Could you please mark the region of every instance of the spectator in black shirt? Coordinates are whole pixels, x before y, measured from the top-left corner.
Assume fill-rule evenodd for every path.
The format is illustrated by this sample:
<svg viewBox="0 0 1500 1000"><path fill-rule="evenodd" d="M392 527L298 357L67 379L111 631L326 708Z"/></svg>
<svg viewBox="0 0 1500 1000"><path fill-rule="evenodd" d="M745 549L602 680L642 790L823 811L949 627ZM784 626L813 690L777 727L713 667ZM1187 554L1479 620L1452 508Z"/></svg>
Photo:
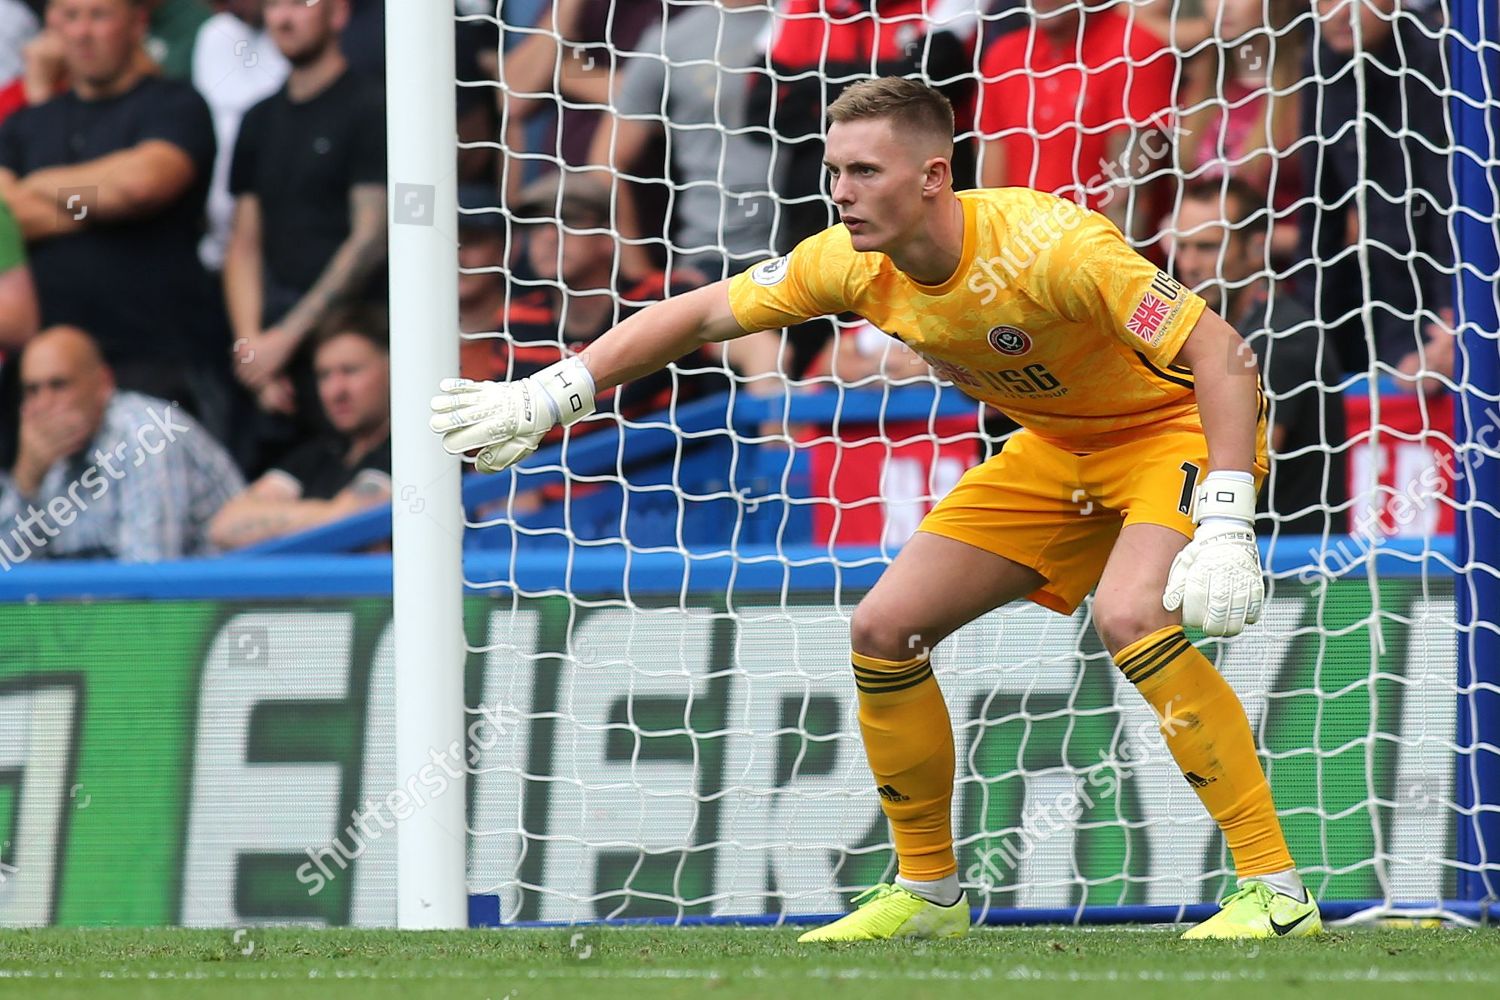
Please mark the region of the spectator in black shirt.
<svg viewBox="0 0 1500 1000"><path fill-rule="evenodd" d="M211 537L220 548L239 548L328 523L391 499L391 466L388 338L383 311L364 306L333 317L315 334L314 362L318 394L332 433L297 448L224 506L210 527Z"/></svg>
<svg viewBox="0 0 1500 1000"><path fill-rule="evenodd" d="M237 377L256 394L263 412L297 417L295 424L269 428L262 435L282 442L317 428L317 405L306 341L321 322L338 308L381 292L385 254L385 118L379 88L349 71L338 40L349 13L347 0L266 0L264 26L292 67L284 89L250 109L241 125L231 166L229 187L236 203L224 270L224 284L235 341Z"/></svg>
<svg viewBox="0 0 1500 1000"><path fill-rule="evenodd" d="M1418 371L1422 348L1431 353L1426 369L1452 372L1451 269L1454 256L1448 225L1454 199L1447 160L1454 146L1447 123L1445 92L1449 90L1438 11L1418 14L1392 0L1373 0L1352 6L1360 18L1362 49L1356 53L1350 5L1339 0L1318 0L1318 44L1310 51L1303 76L1317 84L1302 97L1302 134L1317 140L1302 144L1303 176L1313 180L1301 223L1302 256L1313 268L1297 278L1305 290L1317 286L1322 319L1339 324L1340 349L1355 367L1364 367L1366 347L1361 317L1368 308L1377 360L1411 375ZM1368 250L1370 301L1363 300L1360 261L1351 248L1362 244ZM1356 200L1362 189L1368 206L1360 220Z"/></svg>
<svg viewBox="0 0 1500 1000"><path fill-rule="evenodd" d="M70 90L44 103L18 111L0 127L0 198L7 200L26 237L44 325L70 324L92 331L122 387L184 402L215 435L226 431L226 336L221 300L195 253L216 146L212 123L205 101L188 85L147 74L143 47L147 13L140 0L55 0L48 24L60 39Z"/></svg>
<svg viewBox="0 0 1500 1000"><path fill-rule="evenodd" d="M1344 405L1337 388L1344 377L1332 339L1304 305L1292 297L1284 282L1273 290L1267 283L1264 267L1267 220L1253 216L1266 212L1265 197L1240 179L1201 179L1186 186L1177 216L1173 244L1177 276L1194 290L1244 337L1259 358L1263 387L1269 400L1271 474L1259 497L1263 531L1285 534L1345 534L1348 520L1347 441Z"/></svg>

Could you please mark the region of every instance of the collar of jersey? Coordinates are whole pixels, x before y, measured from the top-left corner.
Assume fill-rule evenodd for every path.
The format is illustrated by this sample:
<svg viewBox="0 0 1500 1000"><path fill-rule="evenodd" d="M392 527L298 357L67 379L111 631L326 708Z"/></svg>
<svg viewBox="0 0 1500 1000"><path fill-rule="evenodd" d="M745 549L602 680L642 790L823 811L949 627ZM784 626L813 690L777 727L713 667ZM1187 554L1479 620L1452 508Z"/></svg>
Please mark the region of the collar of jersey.
<svg viewBox="0 0 1500 1000"><path fill-rule="evenodd" d="M969 271L974 256L977 241L976 204L972 199L964 198L960 192L958 196L964 214L964 230L963 243L959 262L952 275L942 283L937 285L928 285L909 279L916 290L928 296L939 296L946 295L961 284Z"/></svg>

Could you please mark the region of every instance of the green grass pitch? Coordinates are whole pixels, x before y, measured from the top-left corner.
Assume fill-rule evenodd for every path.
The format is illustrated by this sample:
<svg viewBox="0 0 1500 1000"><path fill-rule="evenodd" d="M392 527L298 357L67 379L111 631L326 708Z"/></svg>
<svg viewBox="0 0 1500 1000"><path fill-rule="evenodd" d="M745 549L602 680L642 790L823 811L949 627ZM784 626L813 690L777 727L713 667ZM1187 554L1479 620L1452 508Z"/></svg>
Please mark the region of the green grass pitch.
<svg viewBox="0 0 1500 1000"><path fill-rule="evenodd" d="M823 997L894 998L1091 997L1130 998L1286 998L1500 997L1500 934L1492 930L1351 930L1332 932L1319 939L1237 943L1184 942L1165 930L979 929L959 941L797 946L795 930L731 928L589 928L570 930L413 932L255 928L240 931L103 929L0 931L0 995L32 998L219 997L416 998L516 1000L696 997L810 1000Z"/></svg>

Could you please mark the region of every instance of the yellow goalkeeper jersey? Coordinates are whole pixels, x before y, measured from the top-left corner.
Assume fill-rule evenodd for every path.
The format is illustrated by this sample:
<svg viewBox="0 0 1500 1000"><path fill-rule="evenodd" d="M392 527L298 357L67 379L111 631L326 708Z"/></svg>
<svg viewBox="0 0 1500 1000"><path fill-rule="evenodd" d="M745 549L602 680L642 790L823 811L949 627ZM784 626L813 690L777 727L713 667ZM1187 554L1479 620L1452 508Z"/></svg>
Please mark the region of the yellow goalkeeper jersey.
<svg viewBox="0 0 1500 1000"><path fill-rule="evenodd" d="M884 254L855 251L842 224L802 241L789 255L764 262L730 280L729 299L735 318L746 331L775 328L823 315L854 312L922 356L943 379L1000 410L1049 443L1082 455L1164 431L1201 430L1191 373L1172 362L1205 307L1204 301L1134 251L1109 220L1068 200L1022 187L959 192L964 215L964 241L959 267L945 283L931 287L912 280Z"/></svg>

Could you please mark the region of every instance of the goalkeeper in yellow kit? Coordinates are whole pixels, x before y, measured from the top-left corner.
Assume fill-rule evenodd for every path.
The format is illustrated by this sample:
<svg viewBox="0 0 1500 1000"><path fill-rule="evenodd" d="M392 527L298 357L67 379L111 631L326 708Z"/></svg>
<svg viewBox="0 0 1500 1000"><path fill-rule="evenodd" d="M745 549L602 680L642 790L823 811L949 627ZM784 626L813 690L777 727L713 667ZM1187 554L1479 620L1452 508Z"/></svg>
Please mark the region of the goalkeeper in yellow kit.
<svg viewBox="0 0 1500 1000"><path fill-rule="evenodd" d="M852 85L829 109L826 162L841 223L743 274L657 304L627 319L576 356L516 383L444 381L430 424L452 454L477 450L480 470L499 471L531 453L549 430L591 414L595 394L663 367L696 347L829 314L854 312L923 356L939 374L1022 425L997 456L975 468L933 509L852 616L852 665L864 745L898 854L899 877L866 893L855 912L801 937L806 942L965 934L970 910L957 873L951 826L955 756L951 725L927 652L964 623L1021 597L1069 614L1095 589L1094 624L1119 669L1156 711L1173 757L1223 832L1240 881L1219 912L1185 936L1244 938L1318 933L1322 920L1290 857L1243 708L1232 689L1183 634L1184 622L1211 635L1233 636L1259 617L1264 588L1253 528L1257 489L1266 472L1264 402L1253 357L1239 336L1197 297L1134 252L1106 218L1060 198L1024 189L952 190L953 115L946 99L921 83L890 78Z"/></svg>

